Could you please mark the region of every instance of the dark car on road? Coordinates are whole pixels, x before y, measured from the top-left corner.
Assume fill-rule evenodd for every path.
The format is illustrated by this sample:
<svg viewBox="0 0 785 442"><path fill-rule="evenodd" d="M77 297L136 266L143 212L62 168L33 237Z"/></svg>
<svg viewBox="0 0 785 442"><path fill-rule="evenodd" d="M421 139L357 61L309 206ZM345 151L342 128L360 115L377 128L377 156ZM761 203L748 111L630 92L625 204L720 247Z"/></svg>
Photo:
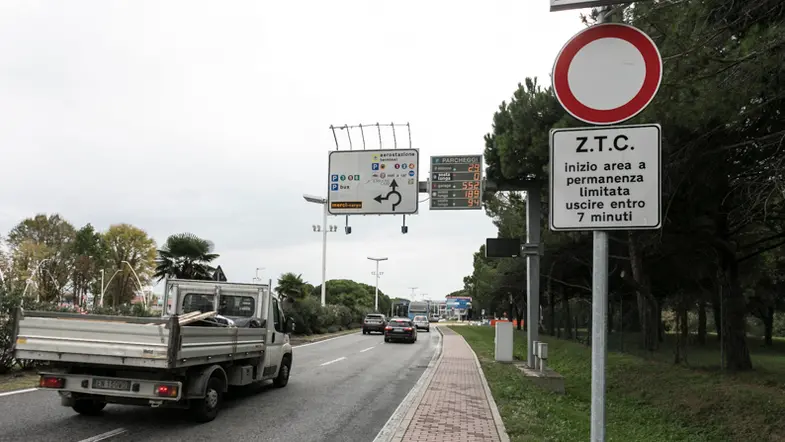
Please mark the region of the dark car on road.
<svg viewBox="0 0 785 442"><path fill-rule="evenodd" d="M386 326L384 329L384 342L399 341L405 341L411 343L417 342L417 329L411 320L407 318L393 318L388 321Z"/></svg>
<svg viewBox="0 0 785 442"><path fill-rule="evenodd" d="M385 329L386 321L387 323L385 316L381 314L367 314L363 322L363 326L362 330L363 334L370 334L371 332L375 332L384 333Z"/></svg>

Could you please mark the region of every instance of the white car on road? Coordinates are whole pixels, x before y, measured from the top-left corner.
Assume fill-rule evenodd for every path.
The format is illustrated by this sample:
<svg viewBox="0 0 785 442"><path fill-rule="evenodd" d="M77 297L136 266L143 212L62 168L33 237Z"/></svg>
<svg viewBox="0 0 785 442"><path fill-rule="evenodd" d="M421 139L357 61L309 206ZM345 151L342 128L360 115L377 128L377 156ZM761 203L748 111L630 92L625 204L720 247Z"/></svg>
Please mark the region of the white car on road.
<svg viewBox="0 0 785 442"><path fill-rule="evenodd" d="M412 321L417 329L423 329L429 333L429 329L430 323L427 317L427 316L422 315L418 315L414 317Z"/></svg>

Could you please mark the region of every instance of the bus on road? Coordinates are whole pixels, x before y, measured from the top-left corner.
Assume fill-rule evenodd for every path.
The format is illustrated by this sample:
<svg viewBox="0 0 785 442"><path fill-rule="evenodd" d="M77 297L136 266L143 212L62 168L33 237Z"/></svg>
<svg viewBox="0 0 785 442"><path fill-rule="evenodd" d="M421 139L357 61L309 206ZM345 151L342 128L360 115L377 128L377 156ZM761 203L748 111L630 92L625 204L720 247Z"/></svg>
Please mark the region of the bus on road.
<svg viewBox="0 0 785 442"><path fill-rule="evenodd" d="M429 317L430 305L429 301L412 301L409 305L408 312L408 316L412 321L415 316L423 315L422 316Z"/></svg>

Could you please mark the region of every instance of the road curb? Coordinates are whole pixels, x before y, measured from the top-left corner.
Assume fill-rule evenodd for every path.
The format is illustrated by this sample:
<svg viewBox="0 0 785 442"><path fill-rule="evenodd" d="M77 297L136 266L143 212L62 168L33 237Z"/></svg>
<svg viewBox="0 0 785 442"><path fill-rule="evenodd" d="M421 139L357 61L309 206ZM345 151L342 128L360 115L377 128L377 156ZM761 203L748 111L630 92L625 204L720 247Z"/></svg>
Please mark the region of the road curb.
<svg viewBox="0 0 785 442"><path fill-rule="evenodd" d="M499 438L501 442L509 442L510 439L500 415L497 404L496 404L489 386L479 359L470 344L461 336L472 353L481 378L483 387L485 391L487 401L488 401Z"/></svg>
<svg viewBox="0 0 785 442"><path fill-rule="evenodd" d="M416 411L436 371L442 360L443 354L443 342L444 336L439 327L435 327L440 335L440 339L439 346L428 365L428 366L412 389L393 413L384 426L377 435L373 442L401 442L404 435L409 426Z"/></svg>

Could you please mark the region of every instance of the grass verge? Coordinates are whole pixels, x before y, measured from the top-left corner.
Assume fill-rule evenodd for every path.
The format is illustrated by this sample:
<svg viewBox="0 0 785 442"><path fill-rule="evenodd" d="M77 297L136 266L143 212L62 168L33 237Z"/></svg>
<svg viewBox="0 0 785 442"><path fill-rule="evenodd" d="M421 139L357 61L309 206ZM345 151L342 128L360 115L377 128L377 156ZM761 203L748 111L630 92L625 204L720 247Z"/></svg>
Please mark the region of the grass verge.
<svg viewBox="0 0 785 442"><path fill-rule="evenodd" d="M15 370L6 374L0 375L0 392L5 392L36 387L38 386L39 378L38 374L34 371L23 371Z"/></svg>
<svg viewBox="0 0 785 442"><path fill-rule="evenodd" d="M785 441L785 420L780 419L785 406L782 384L767 387L744 377L726 376L717 372L691 369L648 358L611 352L608 356L606 406L606 440L623 442L710 441ZM590 348L573 342L544 337L549 344L549 364L565 377L566 395L558 395L535 387L514 365L494 363L494 330L489 327L454 327L454 331L464 337L477 354L506 427L512 441L586 441L590 434ZM526 334L515 331L514 355L526 359Z"/></svg>

